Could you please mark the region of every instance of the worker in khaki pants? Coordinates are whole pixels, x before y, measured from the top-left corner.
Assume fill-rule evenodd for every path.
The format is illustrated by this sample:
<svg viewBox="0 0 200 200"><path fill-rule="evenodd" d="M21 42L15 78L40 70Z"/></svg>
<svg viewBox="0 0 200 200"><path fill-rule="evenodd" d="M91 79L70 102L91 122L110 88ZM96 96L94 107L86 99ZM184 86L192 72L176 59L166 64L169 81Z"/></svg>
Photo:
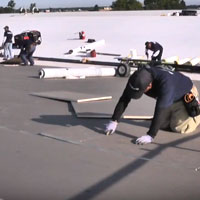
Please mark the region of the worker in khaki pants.
<svg viewBox="0 0 200 200"><path fill-rule="evenodd" d="M173 104L172 107L173 112L172 115L170 122L170 127L172 131L177 132L183 134L188 134L194 132L197 127L200 123L200 115L198 115L194 117L190 117L187 111L183 102L184 101L180 101L178 102ZM195 97L197 99L199 99L199 94L197 90L196 86L193 85L191 92Z"/></svg>
<svg viewBox="0 0 200 200"><path fill-rule="evenodd" d="M156 99L156 102L154 114L150 127L146 135L141 136L136 140L136 144L146 144L151 143L157 134L160 129L165 129L180 133L190 133L196 130L200 122L200 106L196 99L197 98L193 98L196 106L195 109L199 112L196 112L194 116L193 112L189 114L188 110L183 102L184 98L189 94L189 97L198 97L198 93L196 88L190 78L182 74L183 73L173 71L160 64L155 64L150 66L148 65L141 67L131 75L123 92L115 108L112 116L112 120L107 124L105 131L107 135L113 134L116 129L120 119L123 113L126 109L131 99L138 99L144 94L151 97ZM190 117L191 114L193 117Z"/></svg>

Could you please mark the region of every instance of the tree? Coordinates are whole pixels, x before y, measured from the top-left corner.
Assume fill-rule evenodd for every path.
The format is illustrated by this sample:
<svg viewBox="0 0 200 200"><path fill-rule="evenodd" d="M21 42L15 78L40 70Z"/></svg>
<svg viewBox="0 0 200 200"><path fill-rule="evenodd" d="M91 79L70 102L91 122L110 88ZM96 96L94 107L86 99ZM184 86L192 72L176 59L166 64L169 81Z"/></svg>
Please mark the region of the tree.
<svg viewBox="0 0 200 200"><path fill-rule="evenodd" d="M146 9L182 9L186 7L186 5L184 1L185 0L144 0L144 4Z"/></svg>
<svg viewBox="0 0 200 200"><path fill-rule="evenodd" d="M143 9L142 5L139 1L135 0L118 0L112 3L112 8L115 10L139 10Z"/></svg>
<svg viewBox="0 0 200 200"><path fill-rule="evenodd" d="M126 0L118 0L112 3L112 8L115 10L126 10L126 4L127 4Z"/></svg>
<svg viewBox="0 0 200 200"><path fill-rule="evenodd" d="M14 1L15 0L10 0L8 3L7 7L13 9L14 9L14 8L16 4Z"/></svg>
<svg viewBox="0 0 200 200"><path fill-rule="evenodd" d="M127 5L127 10L141 10L143 8L141 3L139 1L133 0L128 0Z"/></svg>
<svg viewBox="0 0 200 200"><path fill-rule="evenodd" d="M94 11L99 11L99 6L97 5L94 6Z"/></svg>
<svg viewBox="0 0 200 200"><path fill-rule="evenodd" d="M184 0L183 0L180 2L181 8L186 8L186 4Z"/></svg>

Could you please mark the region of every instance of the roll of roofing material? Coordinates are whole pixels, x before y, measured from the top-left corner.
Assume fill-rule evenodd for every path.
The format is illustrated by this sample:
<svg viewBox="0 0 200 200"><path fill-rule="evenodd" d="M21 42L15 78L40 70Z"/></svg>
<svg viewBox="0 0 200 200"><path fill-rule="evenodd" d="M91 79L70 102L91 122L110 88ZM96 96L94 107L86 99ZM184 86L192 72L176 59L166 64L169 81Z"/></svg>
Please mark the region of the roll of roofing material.
<svg viewBox="0 0 200 200"><path fill-rule="evenodd" d="M40 79L43 78L60 78L73 79L77 79L89 77L110 76L115 76L116 72L115 68L98 68L91 67L87 68L49 68L44 68L39 71L39 75Z"/></svg>
<svg viewBox="0 0 200 200"><path fill-rule="evenodd" d="M65 68L44 68L40 70L39 71L39 76L40 80L42 78L65 78L67 74L67 69Z"/></svg>
<svg viewBox="0 0 200 200"><path fill-rule="evenodd" d="M116 69L114 68L101 68L101 76L115 76L116 74Z"/></svg>
<svg viewBox="0 0 200 200"><path fill-rule="evenodd" d="M113 68L100 68L91 67L87 68L71 68L67 70L67 74L66 78L75 77L80 78L91 77L108 76L115 76L116 72L117 71Z"/></svg>

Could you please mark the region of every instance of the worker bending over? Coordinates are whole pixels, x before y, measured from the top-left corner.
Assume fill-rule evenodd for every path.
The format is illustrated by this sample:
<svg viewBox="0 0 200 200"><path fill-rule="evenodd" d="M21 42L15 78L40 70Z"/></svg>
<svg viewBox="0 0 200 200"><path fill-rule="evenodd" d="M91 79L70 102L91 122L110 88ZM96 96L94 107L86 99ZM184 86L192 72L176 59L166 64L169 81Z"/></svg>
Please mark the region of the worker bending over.
<svg viewBox="0 0 200 200"><path fill-rule="evenodd" d="M179 72L175 72L164 69L162 65L156 65L151 66L145 65L140 68L131 75L124 90L122 95L119 100L115 108L114 112L112 116L112 120L107 125L105 131L107 135L113 134L115 131L120 118L127 107L131 99L139 99L144 93L149 96L156 99L156 102L154 114L150 127L147 134L137 139L136 142L138 144L144 144L151 143L155 137L159 129L169 130L170 128L171 131L186 134L195 131L200 122L200 113L198 97L198 92L196 88L189 77L186 76Z"/></svg>
<svg viewBox="0 0 200 200"><path fill-rule="evenodd" d="M145 54L147 57L147 59L149 59L149 55L148 50L154 51L153 52L151 58L151 60L156 61L161 61L162 54L163 52L163 48L159 43L155 42L146 42L145 45Z"/></svg>

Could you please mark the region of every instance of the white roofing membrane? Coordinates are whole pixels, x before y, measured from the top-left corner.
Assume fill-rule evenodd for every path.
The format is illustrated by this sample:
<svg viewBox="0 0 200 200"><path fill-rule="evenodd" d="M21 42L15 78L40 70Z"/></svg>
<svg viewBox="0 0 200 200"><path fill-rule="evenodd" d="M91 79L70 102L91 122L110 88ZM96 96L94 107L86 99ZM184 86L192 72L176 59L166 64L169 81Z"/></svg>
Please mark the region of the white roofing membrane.
<svg viewBox="0 0 200 200"><path fill-rule="evenodd" d="M200 23L199 16L167 16L168 12L172 13L173 11L114 11L110 12L77 12L57 13L21 14L1 14L0 22L3 38L3 28L6 24L9 26L14 35L18 34L26 30L37 30L41 31L42 37L42 44L37 49L35 56L66 58L65 53L72 49L85 45L88 38L97 40L105 39L105 45L95 49L99 52L116 53L126 57L130 53L130 49L136 49L138 55L144 55L144 43L147 41L158 41L164 48L163 57L179 56L182 59L188 57L194 58L200 56L200 50L199 39L200 31L199 27ZM80 40L77 33L84 30L86 34L86 40ZM113 57L105 56L108 60Z"/></svg>

